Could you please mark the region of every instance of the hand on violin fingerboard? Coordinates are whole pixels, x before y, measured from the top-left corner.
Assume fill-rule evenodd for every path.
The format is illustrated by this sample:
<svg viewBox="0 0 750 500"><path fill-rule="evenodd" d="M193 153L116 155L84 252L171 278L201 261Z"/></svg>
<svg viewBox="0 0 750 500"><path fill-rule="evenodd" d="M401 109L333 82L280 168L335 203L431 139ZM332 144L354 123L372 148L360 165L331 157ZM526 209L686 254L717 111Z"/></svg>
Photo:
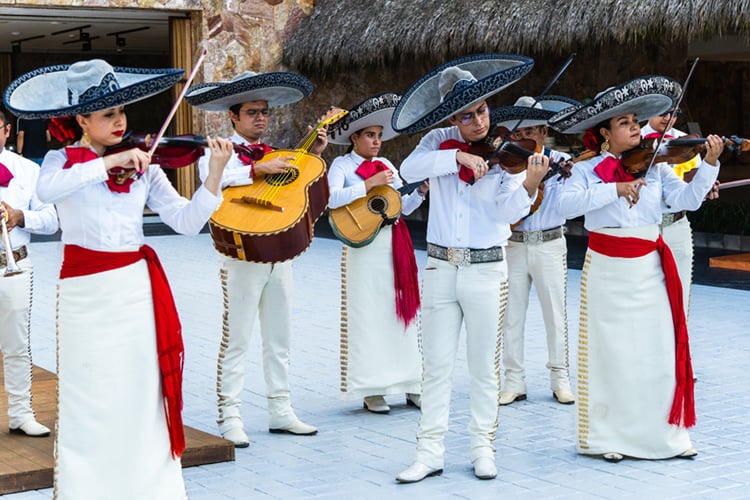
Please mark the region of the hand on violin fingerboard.
<svg viewBox="0 0 750 500"><path fill-rule="evenodd" d="M526 178L524 182L524 186L530 197L534 196L538 188L549 168L549 158L542 154L538 153L534 153L528 157L527 161Z"/></svg>
<svg viewBox="0 0 750 500"><path fill-rule="evenodd" d="M639 199L639 187L646 184L645 179L640 178L627 182L616 182L617 193L619 197L623 197L628 203L629 207L631 207L637 203Z"/></svg>
<svg viewBox="0 0 750 500"><path fill-rule="evenodd" d="M710 200L714 200L719 198L720 182L717 180L709 191L707 195L706 194L706 199Z"/></svg>
<svg viewBox="0 0 750 500"><path fill-rule="evenodd" d="M719 157L723 150L724 146L724 142L721 137L712 134L707 136L705 145L706 153L704 159L707 163L713 166L716 166Z"/></svg>
<svg viewBox="0 0 750 500"><path fill-rule="evenodd" d="M209 162L209 172L204 184L207 189L214 194L218 194L221 182L221 178L225 167L234 152L234 146L232 142L226 139L220 138L216 138L206 137L211 154Z"/></svg>

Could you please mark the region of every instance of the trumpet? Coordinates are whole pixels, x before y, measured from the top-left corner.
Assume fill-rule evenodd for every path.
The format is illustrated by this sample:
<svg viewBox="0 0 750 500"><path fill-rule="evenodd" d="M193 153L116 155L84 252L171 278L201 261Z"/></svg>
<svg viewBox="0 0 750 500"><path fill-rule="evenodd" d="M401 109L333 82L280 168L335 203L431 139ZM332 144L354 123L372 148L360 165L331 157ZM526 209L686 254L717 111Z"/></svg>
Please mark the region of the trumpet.
<svg viewBox="0 0 750 500"><path fill-rule="evenodd" d="M18 274L23 273L23 269L18 266L15 260L10 242L6 221L8 213L4 211L0 218L0 222L2 226L2 236L6 257L6 268L3 276L6 277Z"/></svg>

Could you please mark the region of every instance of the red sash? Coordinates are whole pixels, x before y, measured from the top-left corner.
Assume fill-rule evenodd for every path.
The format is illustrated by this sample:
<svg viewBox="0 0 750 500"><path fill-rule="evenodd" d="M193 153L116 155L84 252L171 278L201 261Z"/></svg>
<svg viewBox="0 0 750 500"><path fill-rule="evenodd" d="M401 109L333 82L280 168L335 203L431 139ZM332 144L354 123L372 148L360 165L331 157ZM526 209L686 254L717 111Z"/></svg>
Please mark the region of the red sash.
<svg viewBox="0 0 750 500"><path fill-rule="evenodd" d="M673 254L661 236L655 241L629 237L616 237L592 231L589 235L588 247L592 250L610 257L631 258L642 257L654 251L659 253L664 274L674 327L675 345L675 368L676 386L668 422L674 425L683 424L687 429L696 424L694 401L694 381L690 355L688 334L684 310L682 286Z"/></svg>
<svg viewBox="0 0 750 500"><path fill-rule="evenodd" d="M399 217L392 229L392 259L394 271L395 304L397 317L407 326L415 318L420 305L419 287L417 278L418 272L414 250L409 231L403 218ZM364 160L354 172L365 180L379 172L388 169L387 165L378 160L372 161Z"/></svg>
<svg viewBox="0 0 750 500"><path fill-rule="evenodd" d="M172 457L180 457L185 449L184 431L181 413L183 405L182 394L182 375L184 359L184 349L181 332L181 326L176 307L166 275L154 250L145 244L139 250L131 252L106 252L91 250L75 245L65 245L62 265L59 279L90 275L124 267L146 258L152 290L155 321L157 349L166 419L170 440Z"/></svg>

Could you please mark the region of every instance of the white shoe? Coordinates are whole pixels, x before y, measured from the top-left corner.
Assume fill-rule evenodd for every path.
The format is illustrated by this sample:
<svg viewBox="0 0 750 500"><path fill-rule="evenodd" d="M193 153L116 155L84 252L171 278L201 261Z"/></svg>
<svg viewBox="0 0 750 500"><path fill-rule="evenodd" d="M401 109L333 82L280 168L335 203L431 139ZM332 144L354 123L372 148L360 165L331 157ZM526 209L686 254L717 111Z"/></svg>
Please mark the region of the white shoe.
<svg viewBox="0 0 750 500"><path fill-rule="evenodd" d="M373 413L382 414L389 414L390 408L383 396L379 395L375 396L368 396L364 398L364 408Z"/></svg>
<svg viewBox="0 0 750 500"><path fill-rule="evenodd" d="M614 452L603 453L602 458L605 460L612 463L616 463L622 461L624 457L620 453Z"/></svg>
<svg viewBox="0 0 750 500"><path fill-rule="evenodd" d="M241 427L236 427L229 430L222 434L222 437L227 440L232 442L236 448L245 448L249 446L249 439L247 435Z"/></svg>
<svg viewBox="0 0 750 500"><path fill-rule="evenodd" d="M407 393L406 396L406 402L407 406L413 406L419 408L421 408L421 395L419 394Z"/></svg>
<svg viewBox="0 0 750 500"><path fill-rule="evenodd" d="M677 454L677 458L690 459L692 459L697 456L698 453L696 449L691 447L682 453L678 455Z"/></svg>
<svg viewBox="0 0 750 500"><path fill-rule="evenodd" d="M427 477L442 475L443 469L441 468L432 468L420 462L414 462L411 466L397 475L396 480L402 484L419 482Z"/></svg>
<svg viewBox="0 0 750 500"><path fill-rule="evenodd" d="M32 418L17 428L13 428L9 429L9 433L23 434L30 437L45 437L49 436L51 432L49 428L41 424Z"/></svg>
<svg viewBox="0 0 750 500"><path fill-rule="evenodd" d="M497 474L497 470L494 459L490 457L480 457L473 462L474 469L474 473L476 477L483 480L487 480L496 478Z"/></svg>
<svg viewBox="0 0 750 500"><path fill-rule="evenodd" d="M526 394L514 393L516 392L501 391L499 399L499 405L508 405L516 401L526 400L527 398Z"/></svg>
<svg viewBox="0 0 750 500"><path fill-rule="evenodd" d="M284 433L296 435L313 435L318 432L317 428L307 424L303 422L299 419L297 419L289 424L285 426L278 428L270 428L268 432L275 433Z"/></svg>
<svg viewBox="0 0 750 500"><path fill-rule="evenodd" d="M570 405L575 403L575 395L570 390L566 389L559 389L553 391L553 396L555 400L556 400L561 404Z"/></svg>

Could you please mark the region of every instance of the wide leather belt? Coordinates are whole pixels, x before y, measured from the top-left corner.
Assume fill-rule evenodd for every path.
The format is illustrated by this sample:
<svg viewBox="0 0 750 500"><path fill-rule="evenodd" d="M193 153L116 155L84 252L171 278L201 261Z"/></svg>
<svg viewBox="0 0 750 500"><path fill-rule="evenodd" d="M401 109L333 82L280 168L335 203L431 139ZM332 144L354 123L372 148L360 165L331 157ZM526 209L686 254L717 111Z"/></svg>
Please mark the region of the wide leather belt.
<svg viewBox="0 0 750 500"><path fill-rule="evenodd" d="M564 230L562 226L545 230L537 231L513 231L509 239L510 241L527 243L528 244L538 244L560 238L564 235Z"/></svg>
<svg viewBox="0 0 750 500"><path fill-rule="evenodd" d="M457 267L462 267L477 263L482 263L502 261L504 258L502 247L493 247L486 249L452 248L444 247L428 243L427 246L427 254L431 257L446 261Z"/></svg>
<svg viewBox="0 0 750 500"><path fill-rule="evenodd" d="M24 259L28 256L27 247L23 246L12 252L14 260L17 262ZM0 248L0 266L6 266L7 262L6 253L4 249Z"/></svg>
<svg viewBox="0 0 750 500"><path fill-rule="evenodd" d="M684 210L679 212L673 213L666 213L662 214L662 227L671 225L686 216L686 211Z"/></svg>

